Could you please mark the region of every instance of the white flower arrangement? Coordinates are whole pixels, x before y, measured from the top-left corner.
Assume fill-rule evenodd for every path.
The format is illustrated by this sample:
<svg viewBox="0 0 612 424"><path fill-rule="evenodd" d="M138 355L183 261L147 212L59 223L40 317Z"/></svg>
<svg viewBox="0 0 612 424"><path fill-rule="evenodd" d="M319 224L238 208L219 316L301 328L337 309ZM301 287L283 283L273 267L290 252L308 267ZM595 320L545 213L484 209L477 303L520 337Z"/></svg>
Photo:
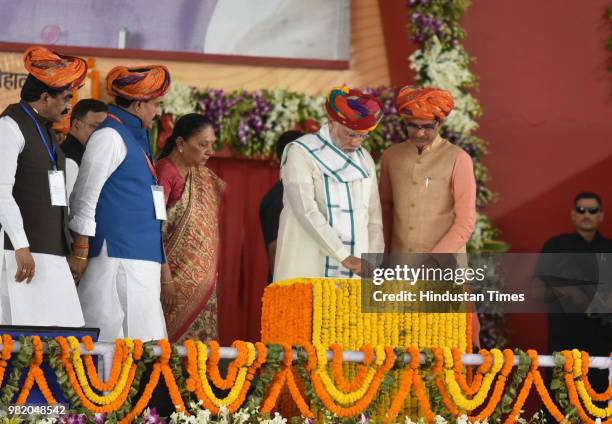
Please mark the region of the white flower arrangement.
<svg viewBox="0 0 612 424"><path fill-rule="evenodd" d="M462 46L458 44L451 49L445 51L438 37L432 37L430 41L421 49L414 52L410 57L410 68L417 72L417 78L420 83L435 86L449 91L454 96L455 107L444 123L445 127L458 134L467 134L477 129L478 125L475 119L481 113L479 105L476 99L464 90L464 87L472 85L477 79L469 69L470 57Z"/></svg>
<svg viewBox="0 0 612 424"><path fill-rule="evenodd" d="M269 114L268 119L265 126L266 130L265 137L265 142L267 146L274 146L279 136L290 129L295 121L298 115L299 99L293 99L289 98L285 90L277 89L271 91L271 95L273 99L273 107Z"/></svg>
<svg viewBox="0 0 612 424"><path fill-rule="evenodd" d="M321 111L324 110L324 98L320 96L299 95L296 93L281 89L274 89L269 92L273 106L269 113L265 126L265 144L272 150L277 140L281 134L289 130L300 120L301 116L307 116L319 120L321 116Z"/></svg>
<svg viewBox="0 0 612 424"><path fill-rule="evenodd" d="M164 98L163 110L167 113L171 113L177 119L184 115L195 111L197 102L195 89L183 83L179 80L174 80L171 85L170 91L168 92Z"/></svg>

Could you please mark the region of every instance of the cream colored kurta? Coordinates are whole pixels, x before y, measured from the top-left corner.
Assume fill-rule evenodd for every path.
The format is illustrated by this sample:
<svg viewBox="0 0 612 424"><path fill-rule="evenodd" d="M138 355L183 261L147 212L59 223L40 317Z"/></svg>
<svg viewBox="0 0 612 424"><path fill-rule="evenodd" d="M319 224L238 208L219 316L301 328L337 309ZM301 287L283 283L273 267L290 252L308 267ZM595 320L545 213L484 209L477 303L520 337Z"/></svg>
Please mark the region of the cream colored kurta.
<svg viewBox="0 0 612 424"><path fill-rule="evenodd" d="M298 146L291 144L285 150L284 163L281 169L281 177L284 187L283 203L284 207L280 217L274 275L274 281L303 277L324 277L326 255L340 262L351 255L350 246L345 245L327 220L325 187L323 174L312 155ZM364 253L382 253L384 249L380 201L374 161L366 151L362 149L363 156L356 153L349 154L350 158L359 158L361 165L367 170L369 177L349 182L352 197L355 225L355 243L353 255L359 257ZM324 126L319 133L329 140L328 128ZM308 135L304 137L315 137Z"/></svg>

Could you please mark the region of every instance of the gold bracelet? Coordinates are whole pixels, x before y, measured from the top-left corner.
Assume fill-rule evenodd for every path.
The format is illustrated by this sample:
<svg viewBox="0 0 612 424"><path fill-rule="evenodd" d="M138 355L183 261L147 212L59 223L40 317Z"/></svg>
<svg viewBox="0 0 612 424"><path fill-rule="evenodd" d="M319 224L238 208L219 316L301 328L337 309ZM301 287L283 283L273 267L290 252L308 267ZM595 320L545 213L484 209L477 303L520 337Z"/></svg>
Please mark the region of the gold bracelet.
<svg viewBox="0 0 612 424"><path fill-rule="evenodd" d="M86 257L78 256L73 254L72 256L75 258L79 259L80 260L88 260L88 258Z"/></svg>

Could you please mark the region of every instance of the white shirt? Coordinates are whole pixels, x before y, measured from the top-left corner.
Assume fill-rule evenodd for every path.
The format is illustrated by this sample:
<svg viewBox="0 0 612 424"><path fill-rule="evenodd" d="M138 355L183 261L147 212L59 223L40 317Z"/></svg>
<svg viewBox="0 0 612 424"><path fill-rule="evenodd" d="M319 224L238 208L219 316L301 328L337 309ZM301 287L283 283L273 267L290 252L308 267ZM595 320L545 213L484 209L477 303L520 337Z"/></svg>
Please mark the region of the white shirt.
<svg viewBox="0 0 612 424"><path fill-rule="evenodd" d="M16 121L10 117L4 116L0 120L0 224L8 236L15 250L22 248L29 247L29 243L24 228L22 216L18 206L12 194L15 181L18 159L19 154L23 151L25 144L25 139Z"/></svg>
<svg viewBox="0 0 612 424"><path fill-rule="evenodd" d="M106 127L95 131L91 136L88 141L75 184L70 197L70 215L69 228L78 234L93 237L96 231L95 212L100 193L107 180L123 161L127 154L127 148L119 133L115 129Z"/></svg>
<svg viewBox="0 0 612 424"><path fill-rule="evenodd" d="M66 189L66 193L67 199L70 199L71 193L72 193L77 176L78 176L79 166L75 160L66 157L65 162L65 169Z"/></svg>

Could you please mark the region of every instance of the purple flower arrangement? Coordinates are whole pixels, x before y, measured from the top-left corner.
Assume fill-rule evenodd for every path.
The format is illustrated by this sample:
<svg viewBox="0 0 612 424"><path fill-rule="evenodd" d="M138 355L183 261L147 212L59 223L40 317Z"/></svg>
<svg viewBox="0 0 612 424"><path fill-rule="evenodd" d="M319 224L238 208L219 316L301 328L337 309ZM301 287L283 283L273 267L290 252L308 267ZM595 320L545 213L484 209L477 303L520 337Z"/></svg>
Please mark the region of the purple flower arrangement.
<svg viewBox="0 0 612 424"><path fill-rule="evenodd" d="M432 36L440 36L443 34L444 26L443 22L439 19L433 16L417 12L413 12L411 15L412 31L413 29L412 36L413 40L418 43L422 43Z"/></svg>
<svg viewBox="0 0 612 424"><path fill-rule="evenodd" d="M274 148L267 140L266 133L280 122L272 122L271 111L279 106L276 102L282 102L265 90L249 92L243 90L231 92L226 92L222 90L209 89L198 93L198 99L199 111L209 118L213 124L218 135L220 148L224 145L228 145L239 152L248 156L259 157L271 154ZM385 116L373 135L377 142L369 144L372 153L380 153L391 143L397 143L405 140L406 133L403 121L396 112L395 101L397 89L383 86L363 89L378 98L383 104ZM299 116L276 118L286 120L295 119L291 122L283 122L285 128L292 128L301 119L310 119L314 116L320 116L322 111L309 110L307 104L314 103L305 101L300 105ZM286 97L295 97L307 99L307 95L290 92L286 92Z"/></svg>
<svg viewBox="0 0 612 424"><path fill-rule="evenodd" d="M200 95L199 102L200 111L212 122L217 133L220 131L220 124L223 118L229 116L230 105L229 102L229 98L222 89L209 89Z"/></svg>
<svg viewBox="0 0 612 424"><path fill-rule="evenodd" d="M88 417L86 414L82 413L80 414L69 414L61 415L58 421L59 423L64 424L87 424L88 422ZM97 423L102 423L104 422L103 418L102 421L94 421Z"/></svg>
<svg viewBox="0 0 612 424"><path fill-rule="evenodd" d="M157 414L156 408L150 408L152 409L145 410L141 417L141 423L146 424L163 424L167 423Z"/></svg>
<svg viewBox="0 0 612 424"><path fill-rule="evenodd" d="M375 131L381 138L383 142L383 146L393 143L403 142L406 138L406 128L403 120L399 115L395 103L396 98L399 90L395 88L382 86L374 88L366 88L364 91L374 96L382 103L383 107L384 116L381 122Z"/></svg>

